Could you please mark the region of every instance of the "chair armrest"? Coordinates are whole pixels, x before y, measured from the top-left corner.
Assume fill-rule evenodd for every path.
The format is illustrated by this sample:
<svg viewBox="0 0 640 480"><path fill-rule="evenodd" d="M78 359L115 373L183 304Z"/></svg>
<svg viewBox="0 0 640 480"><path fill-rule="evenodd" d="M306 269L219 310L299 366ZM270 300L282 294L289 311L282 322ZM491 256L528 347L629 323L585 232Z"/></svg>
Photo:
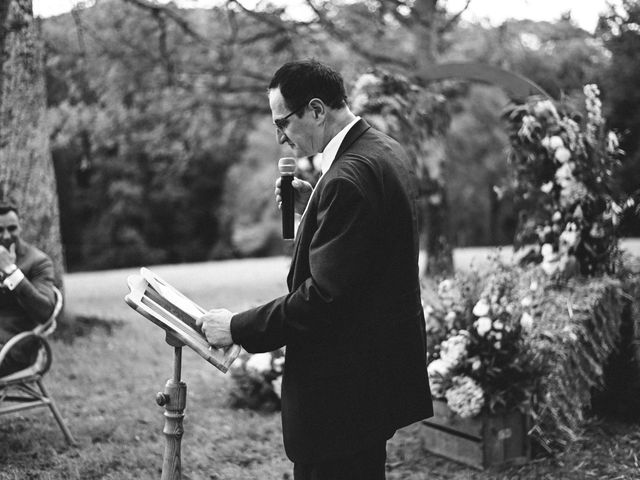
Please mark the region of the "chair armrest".
<svg viewBox="0 0 640 480"><path fill-rule="evenodd" d="M55 294L56 302L54 308L49 318L43 323L37 326L32 330L33 332L47 336L54 332L56 328L56 319L60 312L62 308L63 304L63 295L57 287L53 286L54 296Z"/></svg>
<svg viewBox="0 0 640 480"><path fill-rule="evenodd" d="M50 368L51 362L51 348L45 337L42 335L33 331L25 331L11 338L0 350L0 365L3 363L6 357L13 348L20 343L25 340L32 337L36 338L39 342L39 349L44 348L46 355L45 361L42 367L38 368L40 374L44 374ZM35 363L38 363L37 359Z"/></svg>

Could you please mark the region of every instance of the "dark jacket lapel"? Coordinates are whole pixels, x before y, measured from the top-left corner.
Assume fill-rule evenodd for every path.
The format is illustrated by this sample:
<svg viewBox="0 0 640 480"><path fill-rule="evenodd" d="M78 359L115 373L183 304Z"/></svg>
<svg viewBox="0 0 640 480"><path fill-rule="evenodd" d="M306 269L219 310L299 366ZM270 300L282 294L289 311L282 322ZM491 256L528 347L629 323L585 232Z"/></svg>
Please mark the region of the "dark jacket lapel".
<svg viewBox="0 0 640 480"><path fill-rule="evenodd" d="M341 144L336 154L336 156L332 165L333 166L355 141L371 127L364 119L360 119L348 132ZM287 278L287 282L289 289L293 289L292 282L293 274L299 250L300 240L302 236L300 231L303 227L305 222L305 217L300 224L296 236L290 269Z"/></svg>

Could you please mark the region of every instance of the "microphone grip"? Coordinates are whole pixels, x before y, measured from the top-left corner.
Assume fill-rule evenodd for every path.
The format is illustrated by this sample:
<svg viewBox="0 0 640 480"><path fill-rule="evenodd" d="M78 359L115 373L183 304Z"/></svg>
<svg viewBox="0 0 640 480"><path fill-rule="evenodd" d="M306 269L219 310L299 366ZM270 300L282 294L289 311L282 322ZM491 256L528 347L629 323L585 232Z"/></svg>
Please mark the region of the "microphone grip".
<svg viewBox="0 0 640 480"><path fill-rule="evenodd" d="M282 231L283 239L294 239L294 189L292 185L293 175L282 175L280 188L282 201L281 205L282 221Z"/></svg>

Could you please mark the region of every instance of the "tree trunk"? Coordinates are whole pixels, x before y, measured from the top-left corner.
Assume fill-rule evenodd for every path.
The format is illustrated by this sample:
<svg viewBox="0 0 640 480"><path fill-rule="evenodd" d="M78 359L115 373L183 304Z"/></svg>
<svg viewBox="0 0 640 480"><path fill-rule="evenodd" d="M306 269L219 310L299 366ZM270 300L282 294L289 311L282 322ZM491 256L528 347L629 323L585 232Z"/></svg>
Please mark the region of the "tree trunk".
<svg viewBox="0 0 640 480"><path fill-rule="evenodd" d="M452 275L454 270L453 259L453 254L451 246L449 231L449 210L446 192L442 185L438 182L433 182L437 184L437 189L428 194L424 203L425 205L426 228L423 233L426 252L426 267L424 271L426 276L439 280L445 277Z"/></svg>
<svg viewBox="0 0 640 480"><path fill-rule="evenodd" d="M424 189L429 191L421 204L422 208L421 216L424 220L421 229L421 249L426 252L426 265L423 270L426 276L439 278L450 276L453 272L453 258L450 237L449 209L445 189L441 178L432 178L428 181L430 186ZM439 0L423 0L415 2L413 7L422 22L416 26L413 33L418 49L416 53L417 71L424 71L437 63L438 52L437 45L438 38L437 29L437 5ZM428 173L433 176L433 171ZM440 141L445 142L444 137Z"/></svg>
<svg viewBox="0 0 640 480"><path fill-rule="evenodd" d="M46 97L44 73L43 48L33 14L31 0L0 0L0 198L11 201L18 205L23 227L23 237L50 255L54 263L58 283L62 283L63 257L60 234L58 200L54 173L49 144L49 131L46 121Z"/></svg>

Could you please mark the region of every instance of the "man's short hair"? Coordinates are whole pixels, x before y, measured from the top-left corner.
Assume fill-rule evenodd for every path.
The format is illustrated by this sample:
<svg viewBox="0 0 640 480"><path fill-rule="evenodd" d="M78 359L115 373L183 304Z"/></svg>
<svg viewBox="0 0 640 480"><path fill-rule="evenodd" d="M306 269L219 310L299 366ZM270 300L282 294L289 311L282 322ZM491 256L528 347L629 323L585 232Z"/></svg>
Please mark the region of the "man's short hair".
<svg viewBox="0 0 640 480"><path fill-rule="evenodd" d="M14 204L6 202L0 202L0 215L4 215L8 213L13 211L17 216L19 216L18 207Z"/></svg>
<svg viewBox="0 0 640 480"><path fill-rule="evenodd" d="M273 76L269 85L269 90L279 88L287 107L291 111L295 111L314 98L320 98L329 108L337 109L345 107L347 98L343 79L340 73L330 67L315 60L301 60L287 63L280 67ZM298 112L298 116L302 116L302 112Z"/></svg>

